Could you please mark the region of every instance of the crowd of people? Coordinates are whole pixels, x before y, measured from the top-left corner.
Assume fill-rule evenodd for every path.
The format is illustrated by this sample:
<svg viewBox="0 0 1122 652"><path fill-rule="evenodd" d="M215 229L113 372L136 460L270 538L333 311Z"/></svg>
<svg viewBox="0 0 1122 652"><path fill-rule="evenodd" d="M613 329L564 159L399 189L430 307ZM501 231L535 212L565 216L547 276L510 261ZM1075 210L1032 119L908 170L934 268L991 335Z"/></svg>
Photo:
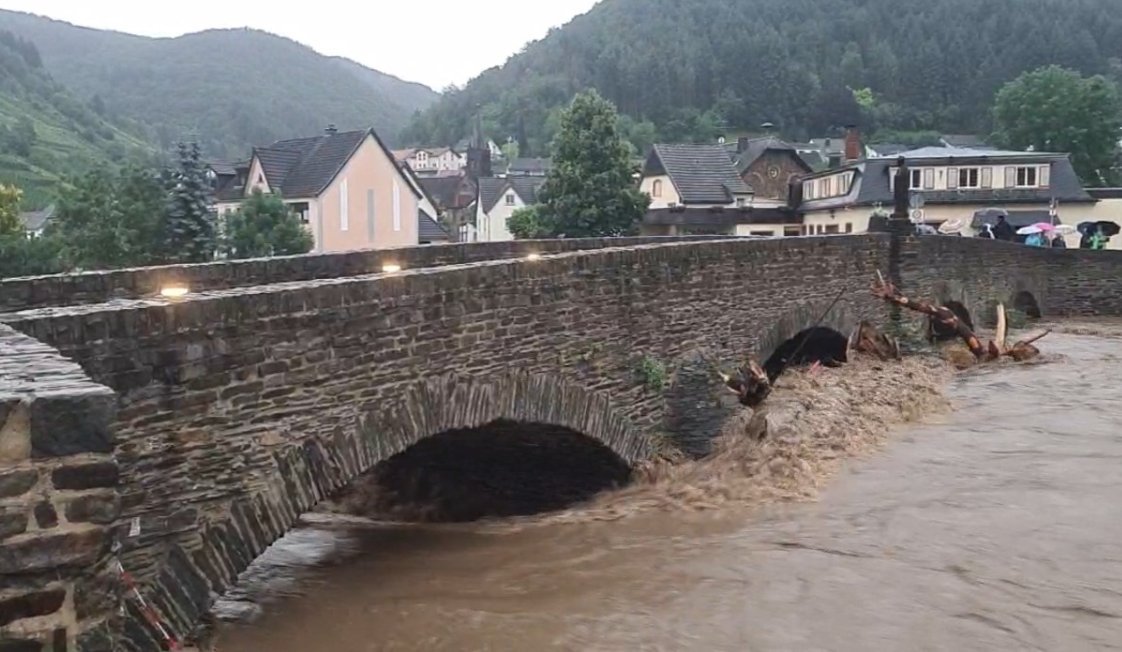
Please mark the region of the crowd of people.
<svg viewBox="0 0 1122 652"><path fill-rule="evenodd" d="M985 224L976 237L1009 241L1018 241L1018 234L1015 228L1009 223L1004 215L998 215L994 225ZM1037 232L1026 234L1023 241L1025 245L1030 246L1048 248L1066 248L1067 244L1063 234L1057 231L1038 230ZM1105 233L1101 225L1094 225L1093 228L1082 228L1078 231L1081 235L1079 249L1104 250L1111 237Z"/></svg>

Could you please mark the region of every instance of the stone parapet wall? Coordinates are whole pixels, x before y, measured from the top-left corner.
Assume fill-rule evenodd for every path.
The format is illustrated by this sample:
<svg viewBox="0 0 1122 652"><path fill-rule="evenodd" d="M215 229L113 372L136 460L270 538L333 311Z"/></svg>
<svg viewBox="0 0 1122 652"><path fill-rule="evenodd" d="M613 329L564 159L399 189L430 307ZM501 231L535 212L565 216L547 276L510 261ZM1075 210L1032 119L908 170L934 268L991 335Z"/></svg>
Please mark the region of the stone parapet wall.
<svg viewBox="0 0 1122 652"><path fill-rule="evenodd" d="M518 414L540 414L554 423L581 425L627 459L648 446L627 437L648 437L662 428L667 414L664 392L650 387L638 371L645 357L666 366L670 385L680 360L698 352L729 369L754 350L775 323L805 305L828 305L844 288L863 288L881 261L880 235L779 240L727 240L649 245L561 253L534 260L504 260L202 293L181 301L123 302L26 312L1 318L11 326L54 345L122 396L116 424L124 525L139 524L120 554L127 569L153 588L149 596L178 630L196 621L212 591L220 593L255 556L319 498L436 427L472 426L476 411L445 406L495 405L478 413L494 417L519 404L506 391L543 403ZM841 297L847 315L877 315L882 307L864 291ZM714 370L704 390L719 398L719 379ZM446 396L420 387L447 387ZM527 381L510 381L515 370Z"/></svg>
<svg viewBox="0 0 1122 652"><path fill-rule="evenodd" d="M48 346L0 324L0 649L100 652L112 651L109 620L115 615L120 593L111 550L112 529L121 508L117 489L119 470L113 457L114 443L111 431L116 399L110 388L92 382L77 364L67 360Z"/></svg>
<svg viewBox="0 0 1122 652"><path fill-rule="evenodd" d="M447 244L231 261L98 271L70 274L0 280L0 313L48 307L104 302L117 299L137 299L157 296L164 286L183 285L196 292L286 282L364 275L380 271L384 265L391 263L409 269L522 257L532 253L542 254L648 244L659 242L719 239L714 236L683 236L677 237L587 238L578 239Z"/></svg>

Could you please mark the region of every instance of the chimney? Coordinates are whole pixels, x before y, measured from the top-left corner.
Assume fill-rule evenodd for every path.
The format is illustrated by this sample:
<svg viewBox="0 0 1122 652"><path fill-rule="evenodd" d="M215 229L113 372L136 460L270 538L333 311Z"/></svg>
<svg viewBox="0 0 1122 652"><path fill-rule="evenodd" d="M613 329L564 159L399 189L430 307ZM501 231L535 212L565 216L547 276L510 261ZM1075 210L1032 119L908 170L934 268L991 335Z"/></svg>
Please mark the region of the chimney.
<svg viewBox="0 0 1122 652"><path fill-rule="evenodd" d="M338 131L334 124L329 124L325 130L326 135L335 135Z"/></svg>
<svg viewBox="0 0 1122 652"><path fill-rule="evenodd" d="M737 146L737 153L744 153L748 148L749 137L738 137Z"/></svg>
<svg viewBox="0 0 1122 652"><path fill-rule="evenodd" d="M848 125L845 129L845 134L844 157L846 163L850 163L861 159L861 154L862 150L860 133L857 127L853 125Z"/></svg>

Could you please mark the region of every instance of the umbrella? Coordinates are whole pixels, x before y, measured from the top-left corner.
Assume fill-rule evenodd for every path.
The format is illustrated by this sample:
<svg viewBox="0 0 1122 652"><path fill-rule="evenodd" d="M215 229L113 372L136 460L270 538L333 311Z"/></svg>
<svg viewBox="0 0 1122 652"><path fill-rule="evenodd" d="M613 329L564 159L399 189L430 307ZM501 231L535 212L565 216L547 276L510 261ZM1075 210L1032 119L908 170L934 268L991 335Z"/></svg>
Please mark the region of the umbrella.
<svg viewBox="0 0 1122 652"><path fill-rule="evenodd" d="M1076 232L1076 228L1070 225L1061 224L1054 227L1054 232L1062 235L1066 235L1071 234Z"/></svg>
<svg viewBox="0 0 1122 652"><path fill-rule="evenodd" d="M1029 235L1042 233L1044 231L1036 224L1028 226L1017 229L1016 234L1019 235Z"/></svg>
<svg viewBox="0 0 1122 652"><path fill-rule="evenodd" d="M965 225L965 221L958 219L953 219L942 223L938 228L938 232L947 235L958 233L960 234Z"/></svg>
<svg viewBox="0 0 1122 652"><path fill-rule="evenodd" d="M1089 236L1093 234L1101 228L1104 236L1111 237L1118 235L1122 228L1117 223L1109 221L1098 221L1096 222L1084 222L1079 224L1077 228L1080 233Z"/></svg>
<svg viewBox="0 0 1122 652"><path fill-rule="evenodd" d="M1055 227L1051 223L1039 222L1032 226L1039 228L1041 232L1047 232L1053 230Z"/></svg>

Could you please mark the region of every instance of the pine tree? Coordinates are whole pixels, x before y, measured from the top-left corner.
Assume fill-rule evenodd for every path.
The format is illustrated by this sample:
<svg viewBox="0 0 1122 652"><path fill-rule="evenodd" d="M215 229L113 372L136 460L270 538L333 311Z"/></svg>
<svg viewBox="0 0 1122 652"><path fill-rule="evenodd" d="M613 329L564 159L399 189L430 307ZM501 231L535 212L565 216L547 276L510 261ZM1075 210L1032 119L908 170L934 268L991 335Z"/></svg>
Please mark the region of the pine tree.
<svg viewBox="0 0 1122 652"><path fill-rule="evenodd" d="M557 237L586 237L617 236L633 232L647 209L649 198L638 190L633 180L628 146L618 132L618 117L615 106L594 91L577 95L562 117L561 128L553 144L553 167L542 188L538 217L543 229Z"/></svg>
<svg viewBox="0 0 1122 652"><path fill-rule="evenodd" d="M185 262L203 262L213 258L217 242L214 216L210 203L210 188L197 144L186 145L181 143L178 148L179 160L178 168L166 172L169 196L169 202L164 227L164 242L166 258L170 261Z"/></svg>

